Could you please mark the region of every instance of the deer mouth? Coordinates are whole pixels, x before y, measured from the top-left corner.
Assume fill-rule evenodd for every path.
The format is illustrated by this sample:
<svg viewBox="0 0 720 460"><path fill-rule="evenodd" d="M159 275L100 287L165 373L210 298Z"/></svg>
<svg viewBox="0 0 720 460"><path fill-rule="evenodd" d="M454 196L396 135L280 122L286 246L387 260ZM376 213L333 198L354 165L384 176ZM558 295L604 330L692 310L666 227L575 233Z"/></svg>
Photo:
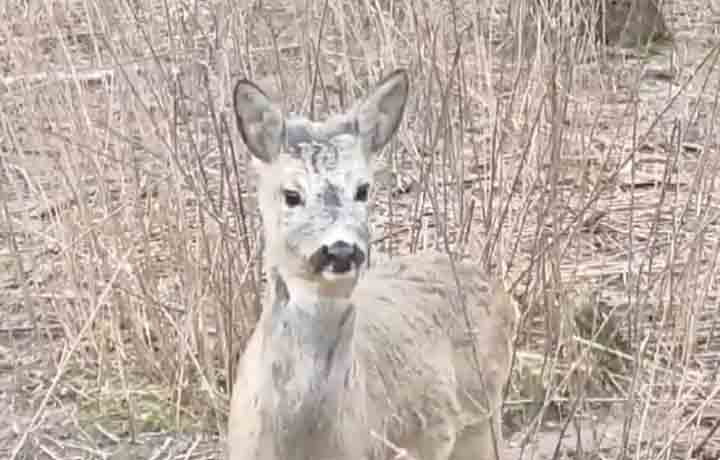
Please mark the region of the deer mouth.
<svg viewBox="0 0 720 460"><path fill-rule="evenodd" d="M343 241L338 241L329 245L324 245L313 254L310 259L310 263L316 274L322 274L332 278L345 277L342 275L351 275L361 267L365 260L365 256L362 250L355 244L350 244Z"/></svg>

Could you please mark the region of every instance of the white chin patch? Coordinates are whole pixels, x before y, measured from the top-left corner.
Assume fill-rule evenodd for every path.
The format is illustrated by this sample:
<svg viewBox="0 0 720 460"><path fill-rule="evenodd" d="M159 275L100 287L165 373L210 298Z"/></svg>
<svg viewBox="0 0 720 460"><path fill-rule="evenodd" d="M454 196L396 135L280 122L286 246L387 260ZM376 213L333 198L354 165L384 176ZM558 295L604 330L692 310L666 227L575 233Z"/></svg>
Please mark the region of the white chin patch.
<svg viewBox="0 0 720 460"><path fill-rule="evenodd" d="M350 270L342 273L335 272L329 267L321 272L321 275L324 280L329 282L350 281L355 280L358 274L357 268L353 266Z"/></svg>

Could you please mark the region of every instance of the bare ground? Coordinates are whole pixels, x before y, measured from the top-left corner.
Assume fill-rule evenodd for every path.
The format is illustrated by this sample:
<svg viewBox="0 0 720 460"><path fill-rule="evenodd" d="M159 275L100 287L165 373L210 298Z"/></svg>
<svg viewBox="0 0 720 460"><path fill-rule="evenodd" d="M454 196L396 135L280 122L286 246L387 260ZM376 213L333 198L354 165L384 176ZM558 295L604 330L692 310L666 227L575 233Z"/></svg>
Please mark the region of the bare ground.
<svg viewBox="0 0 720 460"><path fill-rule="evenodd" d="M445 236L453 248L480 258L505 278L526 311L506 406L509 458L718 457L720 406L717 270L720 202L716 190L720 137L718 125L720 1L674 2L664 5L675 44L634 50L594 49L585 56L557 60L562 43L536 50L535 61L510 56L504 3L339 3L328 10L322 2L268 2L246 7L226 2L40 2L12 0L0 7L1 126L0 137L0 223L0 415L0 458L220 458L231 368L256 315L258 224L227 97L235 77L250 74L294 110L311 110L309 90L316 87L317 111L337 108L395 65L411 67L415 98L377 194L376 245L381 252L442 249Z"/></svg>

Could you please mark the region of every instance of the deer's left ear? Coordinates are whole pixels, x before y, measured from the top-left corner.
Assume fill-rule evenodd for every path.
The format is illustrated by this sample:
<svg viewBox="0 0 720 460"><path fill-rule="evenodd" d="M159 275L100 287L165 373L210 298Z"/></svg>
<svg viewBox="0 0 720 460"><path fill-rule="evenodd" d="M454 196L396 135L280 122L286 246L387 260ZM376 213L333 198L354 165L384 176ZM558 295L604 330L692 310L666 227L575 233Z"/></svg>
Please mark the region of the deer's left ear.
<svg viewBox="0 0 720 460"><path fill-rule="evenodd" d="M398 129L403 116L409 91L409 79L406 70L398 69L379 82L366 98L353 108L350 115L355 117L359 134L371 154L383 148L391 139Z"/></svg>

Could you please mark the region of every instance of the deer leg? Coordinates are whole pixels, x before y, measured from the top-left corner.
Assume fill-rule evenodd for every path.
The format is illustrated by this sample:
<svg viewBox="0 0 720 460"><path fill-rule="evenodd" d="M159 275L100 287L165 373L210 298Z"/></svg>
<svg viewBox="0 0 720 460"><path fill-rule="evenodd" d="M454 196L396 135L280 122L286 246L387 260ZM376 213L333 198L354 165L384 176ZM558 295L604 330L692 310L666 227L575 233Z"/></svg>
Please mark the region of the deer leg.
<svg viewBox="0 0 720 460"><path fill-rule="evenodd" d="M424 430L418 437L413 447L408 449L407 452L412 460L449 460L455 446L456 438L456 427L451 421L444 421Z"/></svg>
<svg viewBox="0 0 720 460"><path fill-rule="evenodd" d="M501 425L497 416L490 419L486 420L473 425L467 426L459 433L452 453L451 460L502 460L503 440L501 431Z"/></svg>

